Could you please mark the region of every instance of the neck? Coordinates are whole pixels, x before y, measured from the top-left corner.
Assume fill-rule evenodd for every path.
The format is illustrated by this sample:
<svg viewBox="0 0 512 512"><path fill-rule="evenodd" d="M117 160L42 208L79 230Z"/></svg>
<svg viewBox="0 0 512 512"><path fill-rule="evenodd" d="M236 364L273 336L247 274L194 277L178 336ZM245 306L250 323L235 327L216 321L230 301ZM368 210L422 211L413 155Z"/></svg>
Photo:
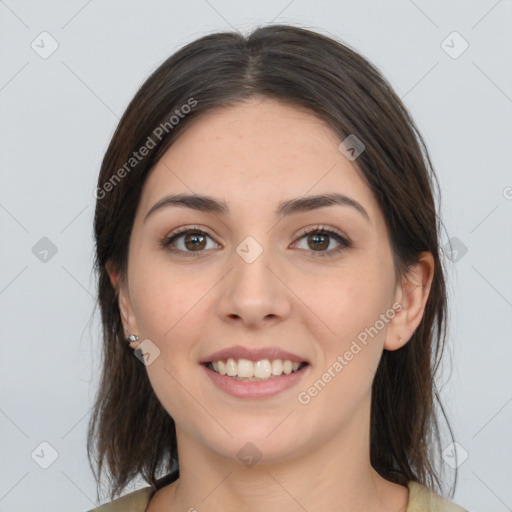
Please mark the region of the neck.
<svg viewBox="0 0 512 512"><path fill-rule="evenodd" d="M211 512L222 512L239 511L254 512L264 510L270 512L285 510L289 511L334 510L341 512L363 511L368 512L405 511L408 499L408 489L383 479L372 467L369 458L369 420L361 417L362 421L353 420L349 426L336 437L296 454L286 460L259 462L249 468L236 459L224 457L200 444L177 426L177 434L180 463L180 477L175 487L173 501L177 510L207 510Z"/></svg>

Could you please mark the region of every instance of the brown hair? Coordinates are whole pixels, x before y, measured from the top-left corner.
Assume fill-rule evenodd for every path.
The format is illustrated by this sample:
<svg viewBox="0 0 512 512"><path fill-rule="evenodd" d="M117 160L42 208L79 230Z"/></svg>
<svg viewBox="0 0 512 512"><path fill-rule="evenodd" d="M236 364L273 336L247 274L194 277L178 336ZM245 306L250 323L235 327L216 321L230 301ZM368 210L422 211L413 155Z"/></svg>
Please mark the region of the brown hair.
<svg viewBox="0 0 512 512"><path fill-rule="evenodd" d="M115 497L139 474L157 490L157 473L178 467L174 421L160 403L151 387L146 370L125 341L115 289L112 285L105 267L108 262L122 276L126 276L129 239L143 184L151 169L186 126L199 116L217 107L235 104L256 94L307 109L324 121L343 139L353 133L365 144L365 151L356 159L360 175L374 194L386 220L397 276L401 278L422 251L432 252L435 268L432 285L421 322L409 341L397 351L384 351L373 382L370 427L370 457L373 468L386 479L405 485L411 479L442 492L435 459L441 444L436 404L446 419L434 379L443 351L446 337L447 303L444 274L438 244L438 231L441 224L433 199L433 186L439 187L424 141L403 104L377 69L347 45L313 31L285 25L271 25L258 28L246 37L234 32L216 33L193 41L163 62L142 85L128 106L114 134L103 160L99 176L94 224L96 244L95 268L98 275L98 301L101 311L104 344L102 375L89 425L87 445L89 462L94 451L99 479L106 459L111 483L111 498ZM148 146L152 146L145 158L132 160L135 151ZM178 111L183 114L177 123L169 120Z"/></svg>

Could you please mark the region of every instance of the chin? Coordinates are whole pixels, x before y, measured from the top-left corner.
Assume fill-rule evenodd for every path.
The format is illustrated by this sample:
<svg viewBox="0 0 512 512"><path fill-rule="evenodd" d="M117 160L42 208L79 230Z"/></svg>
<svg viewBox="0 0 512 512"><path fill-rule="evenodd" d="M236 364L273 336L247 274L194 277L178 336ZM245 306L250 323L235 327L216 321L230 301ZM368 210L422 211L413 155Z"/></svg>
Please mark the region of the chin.
<svg viewBox="0 0 512 512"><path fill-rule="evenodd" d="M283 418L278 421L265 422L265 427L253 424L249 425L245 422L237 422L239 429L231 429L233 424L224 426L233 434L233 438L223 434L215 439L205 440L212 450L222 456L233 460L249 467L255 464L271 464L293 458L296 454L301 441L291 434L290 430L285 428L279 433L280 427L275 428Z"/></svg>

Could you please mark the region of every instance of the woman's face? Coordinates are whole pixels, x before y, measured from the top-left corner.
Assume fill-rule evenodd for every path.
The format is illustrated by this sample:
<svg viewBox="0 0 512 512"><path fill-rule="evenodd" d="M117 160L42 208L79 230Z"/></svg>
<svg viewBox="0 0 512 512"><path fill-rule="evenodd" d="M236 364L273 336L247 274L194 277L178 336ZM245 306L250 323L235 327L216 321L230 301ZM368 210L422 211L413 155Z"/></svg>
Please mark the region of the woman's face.
<svg viewBox="0 0 512 512"><path fill-rule="evenodd" d="M415 327L401 321L405 314L399 303L403 296L396 280L384 219L375 199L356 171L355 164L341 153L337 136L312 114L271 100L252 99L236 106L215 110L191 124L154 167L144 185L130 240L127 282L121 286L120 305L126 332L138 335L149 355L146 368L155 393L176 423L178 440L193 439L196 445L227 457L242 459L249 454L267 461L278 461L311 450L340 435L366 441L372 381L384 347L392 351L407 342ZM278 360L308 363L299 371L252 383L216 373L204 363L224 360L228 373L257 371L258 376L281 372ZM177 195L209 196L216 203L199 201L155 207L165 197ZM309 197L337 194L348 198L341 202L307 201ZM162 242L176 231L186 228L196 232L179 236L167 247ZM226 360L231 353L236 364L240 358L250 360L234 365ZM225 210L212 208L219 202ZM247 348L247 354L233 349Z"/></svg>

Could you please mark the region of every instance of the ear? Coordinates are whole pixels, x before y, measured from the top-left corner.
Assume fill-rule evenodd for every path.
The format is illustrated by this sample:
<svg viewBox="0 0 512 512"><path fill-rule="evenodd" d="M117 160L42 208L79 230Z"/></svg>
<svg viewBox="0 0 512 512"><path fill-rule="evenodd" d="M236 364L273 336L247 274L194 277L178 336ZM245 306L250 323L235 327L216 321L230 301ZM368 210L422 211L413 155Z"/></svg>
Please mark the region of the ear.
<svg viewBox="0 0 512 512"><path fill-rule="evenodd" d="M134 334L138 335L139 331L137 325L130 298L127 283L121 278L120 271L115 270L110 260L105 266L107 272L113 287L116 291L118 298L118 305L124 330L125 337L129 334ZM130 343L131 348L135 348L139 345L141 340Z"/></svg>
<svg viewBox="0 0 512 512"><path fill-rule="evenodd" d="M423 315L432 284L434 269L434 260L431 252L422 252L419 257L419 261L408 270L401 283L398 284L395 293L395 303L400 304L401 308L394 309L398 311L388 325L384 345L384 349L391 351L397 350L407 343L420 323Z"/></svg>
<svg viewBox="0 0 512 512"><path fill-rule="evenodd" d="M110 260L106 263L105 268L110 279L112 285L115 290L117 291L117 286L119 281L120 275L120 271L114 270L114 266L112 262Z"/></svg>

